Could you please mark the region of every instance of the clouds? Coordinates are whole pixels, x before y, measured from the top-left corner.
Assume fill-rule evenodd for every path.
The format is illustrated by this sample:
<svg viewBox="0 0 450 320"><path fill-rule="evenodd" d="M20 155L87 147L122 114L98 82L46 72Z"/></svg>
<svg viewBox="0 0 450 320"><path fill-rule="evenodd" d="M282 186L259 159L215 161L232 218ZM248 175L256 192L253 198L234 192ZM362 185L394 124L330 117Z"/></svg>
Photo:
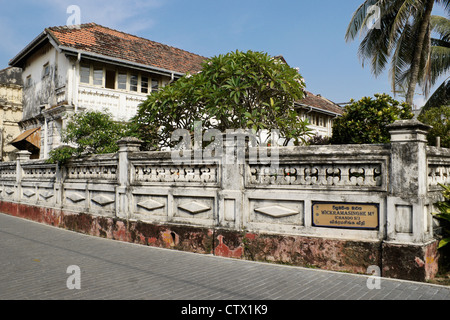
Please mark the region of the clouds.
<svg viewBox="0 0 450 320"><path fill-rule="evenodd" d="M73 13L67 13L67 9L72 5L79 6L81 15L81 23L94 22L105 26L132 34L144 36L151 29L159 23L157 11L174 0L42 0L38 1L32 0L17 0L3 6L0 15L0 69L7 67L10 59L12 58L47 27L60 26L73 22L73 19L69 19Z"/></svg>
<svg viewBox="0 0 450 320"><path fill-rule="evenodd" d="M67 8L72 5L78 6L81 11L81 23L86 23L93 22L115 29L131 33L136 33L151 28L156 24L156 20L151 18L152 11L163 6L163 0L98 0L94 1L90 0L80 0L76 1L70 0L44 0L39 2L48 9L61 16L58 19L60 25L64 25L70 16L67 12ZM149 18L141 18L136 19L137 16L141 17L144 15Z"/></svg>

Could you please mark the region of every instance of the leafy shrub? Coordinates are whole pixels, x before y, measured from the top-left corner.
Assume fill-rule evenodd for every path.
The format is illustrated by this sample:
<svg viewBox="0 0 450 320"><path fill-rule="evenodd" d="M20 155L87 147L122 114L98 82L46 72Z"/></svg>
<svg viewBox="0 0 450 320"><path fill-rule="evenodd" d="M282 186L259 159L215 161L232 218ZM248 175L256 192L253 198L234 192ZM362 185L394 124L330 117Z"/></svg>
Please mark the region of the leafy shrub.
<svg viewBox="0 0 450 320"><path fill-rule="evenodd" d="M106 112L92 111L87 111L74 114L69 121L63 134L62 141L65 145L50 151L50 155L49 162L63 164L72 157L78 157L84 155L114 153L118 151L117 140L129 134L127 124L114 121L112 115Z"/></svg>
<svg viewBox="0 0 450 320"><path fill-rule="evenodd" d="M434 215L441 223L442 228L443 232L443 238L440 242L439 247L441 248L447 245L450 241L450 186L441 185L443 191L444 201L439 202L434 205L439 209L440 213Z"/></svg>
<svg viewBox="0 0 450 320"><path fill-rule="evenodd" d="M414 116L409 105L405 103L401 103L395 100L387 94L375 94L375 99L369 97L365 97L358 101L352 100L350 105L347 106L343 116L335 120L333 127L333 135L331 141L332 144L365 144L390 143L390 135L386 126L398 120L405 119L410 119Z"/></svg>
<svg viewBox="0 0 450 320"><path fill-rule="evenodd" d="M419 115L418 120L433 127L428 134L427 138L430 145L435 145L437 136L441 138L441 147L450 148L450 106L441 106L427 109Z"/></svg>
<svg viewBox="0 0 450 320"><path fill-rule="evenodd" d="M329 145L331 140L331 138L330 137L326 137L319 135L314 135L314 136L310 138L307 142L307 145Z"/></svg>

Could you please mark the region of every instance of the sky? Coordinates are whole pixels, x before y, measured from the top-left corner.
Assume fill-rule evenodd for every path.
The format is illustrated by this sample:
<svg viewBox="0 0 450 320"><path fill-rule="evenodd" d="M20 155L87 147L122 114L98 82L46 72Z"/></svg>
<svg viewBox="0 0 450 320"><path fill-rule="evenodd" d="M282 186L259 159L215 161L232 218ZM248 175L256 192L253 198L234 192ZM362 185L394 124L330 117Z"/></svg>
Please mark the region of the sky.
<svg viewBox="0 0 450 320"><path fill-rule="evenodd" d="M298 67L306 82L306 89L315 94L319 94L337 103L343 103L379 93L392 94L388 71L377 78L373 76L369 67L363 68L357 53L359 40L349 43L345 41L345 32L353 14L363 0L324 0L320 1L306 0L225 0L65 0L0 0L0 69L7 68L10 60L47 27L66 25L73 14L66 10L73 4L80 8L81 23L94 22L101 25L192 52L207 57L211 57L237 50L244 51L250 50L266 52L272 56L282 55L291 67ZM418 107L423 105L425 98L418 89L415 101ZM399 96L395 96L399 101L404 99Z"/></svg>

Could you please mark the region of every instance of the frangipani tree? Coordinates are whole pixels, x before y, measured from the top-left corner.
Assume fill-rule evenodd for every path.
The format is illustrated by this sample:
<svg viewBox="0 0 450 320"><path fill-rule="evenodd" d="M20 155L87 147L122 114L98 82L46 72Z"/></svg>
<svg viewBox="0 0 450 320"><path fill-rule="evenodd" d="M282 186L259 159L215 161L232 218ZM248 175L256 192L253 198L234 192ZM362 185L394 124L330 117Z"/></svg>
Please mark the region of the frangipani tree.
<svg viewBox="0 0 450 320"><path fill-rule="evenodd" d="M257 132L263 130L271 131L276 129L288 141L293 140L298 143L306 138L309 133L308 123L300 118L294 107L294 101L301 100L304 96L305 83L298 70L287 65L281 57L273 57L265 53L249 51L245 52L237 51L214 57L204 62L202 71L196 74L188 74L170 85L149 96L147 100L139 106L137 114L132 120L139 138L145 142L148 147L157 147L174 146L174 142L170 138L173 132L178 129L184 129L193 130L193 126L196 121L202 121L204 129L216 129L224 133L227 129L251 129Z"/></svg>

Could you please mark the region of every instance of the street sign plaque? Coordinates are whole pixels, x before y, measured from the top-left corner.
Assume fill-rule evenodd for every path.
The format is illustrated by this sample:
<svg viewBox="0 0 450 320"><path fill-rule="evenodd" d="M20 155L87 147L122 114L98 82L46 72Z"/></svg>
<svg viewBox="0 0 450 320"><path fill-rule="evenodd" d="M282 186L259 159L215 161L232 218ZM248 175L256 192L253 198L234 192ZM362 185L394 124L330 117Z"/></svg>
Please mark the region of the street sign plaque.
<svg viewBox="0 0 450 320"><path fill-rule="evenodd" d="M355 229L377 230L379 226L379 204L355 203L323 202L314 202L312 205L312 216L313 226L320 227L344 228Z"/></svg>

